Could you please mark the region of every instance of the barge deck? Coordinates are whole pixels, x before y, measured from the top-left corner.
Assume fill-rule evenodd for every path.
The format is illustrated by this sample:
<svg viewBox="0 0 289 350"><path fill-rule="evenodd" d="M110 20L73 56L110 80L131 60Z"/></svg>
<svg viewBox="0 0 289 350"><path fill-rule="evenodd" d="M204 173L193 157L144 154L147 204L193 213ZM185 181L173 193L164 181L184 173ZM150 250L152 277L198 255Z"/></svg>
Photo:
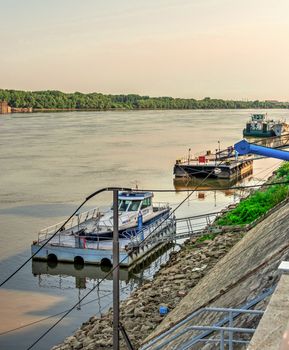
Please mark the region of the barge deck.
<svg viewBox="0 0 289 350"><path fill-rule="evenodd" d="M190 150L187 158L179 159L175 163L173 172L176 178L188 178L192 177L201 178L205 177L219 179L228 179L233 180L242 178L248 174L252 173L253 167L253 160L248 156L238 156L230 146L227 150L217 151L213 155L210 150L204 155L200 155L195 157L191 157Z"/></svg>

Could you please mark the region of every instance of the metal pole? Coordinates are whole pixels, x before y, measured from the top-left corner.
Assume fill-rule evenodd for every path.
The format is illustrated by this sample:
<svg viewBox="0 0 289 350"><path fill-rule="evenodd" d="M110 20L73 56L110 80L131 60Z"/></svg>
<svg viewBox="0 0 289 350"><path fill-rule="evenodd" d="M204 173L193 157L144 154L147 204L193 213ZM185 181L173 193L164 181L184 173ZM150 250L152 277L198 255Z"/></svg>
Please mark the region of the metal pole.
<svg viewBox="0 0 289 350"><path fill-rule="evenodd" d="M229 333L229 350L233 350L233 333L231 330ZM232 328L233 328L233 312L231 311L229 311L229 327Z"/></svg>
<svg viewBox="0 0 289 350"><path fill-rule="evenodd" d="M113 350L119 350L119 245L118 222L118 190L114 189L113 192Z"/></svg>
<svg viewBox="0 0 289 350"><path fill-rule="evenodd" d="M222 329L220 332L220 350L224 350L224 344L225 346L224 341L224 332Z"/></svg>
<svg viewBox="0 0 289 350"><path fill-rule="evenodd" d="M80 234L79 230L80 232L80 228L79 225L80 227L79 217L79 213L76 214L77 218L77 223L78 227L77 231L78 230L77 234L78 240L78 248L82 247L81 246L80 238Z"/></svg>

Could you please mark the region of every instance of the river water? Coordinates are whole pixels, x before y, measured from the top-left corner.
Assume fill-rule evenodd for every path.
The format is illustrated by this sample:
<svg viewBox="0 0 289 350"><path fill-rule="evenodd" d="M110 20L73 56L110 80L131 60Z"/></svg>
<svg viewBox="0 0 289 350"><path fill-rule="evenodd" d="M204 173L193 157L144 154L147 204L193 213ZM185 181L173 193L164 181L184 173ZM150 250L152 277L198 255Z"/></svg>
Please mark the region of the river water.
<svg viewBox="0 0 289 350"><path fill-rule="evenodd" d="M44 113L0 115L0 158L1 162L0 199L0 280L2 281L29 257L31 244L40 229L58 222L69 216L85 197L101 187L114 186L136 187L150 189L175 189L172 171L175 160L187 154L189 148L195 153L218 148L218 140L222 148L232 145L242 138L242 130L251 112L247 110L181 111L164 111L82 112ZM41 322L37 321L70 308L104 276L104 272L95 267L88 267L80 271L69 265L50 266L29 263L7 283L0 290L1 323L0 328L0 349L26 349L58 318L49 318ZM104 312L111 306L112 281L107 279L75 310L33 348L44 350L61 341L92 315ZM195 193L177 212L177 218L216 211L237 200L240 194L232 191L217 191L201 194ZM144 279L151 277L155 269L168 257L168 252L142 273L128 276L125 270L121 274L121 290L123 299ZM270 175L280 162L276 160L268 159L254 162L254 174L241 182L260 181ZM154 201L169 202L173 208L188 194L183 192L171 193L156 193ZM108 205L111 201L111 194L105 193L92 200L84 210L96 206ZM288 111L284 110L267 111L272 118L288 117ZM34 322L35 324L10 333L5 332Z"/></svg>

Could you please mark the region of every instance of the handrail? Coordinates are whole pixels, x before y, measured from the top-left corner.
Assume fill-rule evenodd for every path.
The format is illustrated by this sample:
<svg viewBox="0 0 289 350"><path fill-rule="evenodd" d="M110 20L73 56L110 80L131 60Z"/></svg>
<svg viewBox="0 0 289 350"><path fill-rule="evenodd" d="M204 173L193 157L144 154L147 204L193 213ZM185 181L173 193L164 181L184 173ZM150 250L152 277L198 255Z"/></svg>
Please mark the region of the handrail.
<svg viewBox="0 0 289 350"><path fill-rule="evenodd" d="M78 215L77 214L74 216L66 223L63 231L70 229L79 225L90 219L97 219L101 214L99 210L99 208L94 208L87 211L83 212ZM39 231L38 236L38 242L43 240L52 235L58 230L62 227L65 222L65 220L55 224L47 227Z"/></svg>
<svg viewBox="0 0 289 350"><path fill-rule="evenodd" d="M158 350L162 349L172 341L178 338L185 333L190 330L188 325L185 329L181 330L179 329L183 326L185 326L196 317L205 312L223 312L225 309L229 314L229 316L224 318L218 322L209 327L210 329L195 337L190 339L183 347L178 349L185 349L187 345L189 350L192 345L211 334L215 330L211 329L214 327L221 327L225 324L229 322L231 318L233 319L237 317L242 313L248 311L251 313L260 313L260 311L254 310L249 310L254 306L263 300L274 292L276 286L272 286L274 287L269 288L250 301L242 305L235 310L231 308L223 308L207 307L201 308L195 311L163 333L157 336L141 347L141 350ZM174 335L172 333L176 331L179 332ZM158 345L156 344L160 341L163 341ZM165 340L166 337L169 337L169 339Z"/></svg>

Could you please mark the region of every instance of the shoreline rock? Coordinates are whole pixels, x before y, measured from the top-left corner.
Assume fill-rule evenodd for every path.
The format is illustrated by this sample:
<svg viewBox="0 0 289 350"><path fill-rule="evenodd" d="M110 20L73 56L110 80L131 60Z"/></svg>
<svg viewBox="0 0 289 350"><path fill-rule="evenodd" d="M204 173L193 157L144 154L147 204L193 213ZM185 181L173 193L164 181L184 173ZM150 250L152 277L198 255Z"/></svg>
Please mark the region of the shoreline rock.
<svg viewBox="0 0 289 350"><path fill-rule="evenodd" d="M142 342L162 321L166 317L159 314L159 306L166 306L171 312L179 303L198 282L243 236L243 232L237 233L226 233L215 236L213 240L208 240L198 243L196 238L187 241L178 252L172 252L168 261L154 276L153 280L146 283L136 290L125 300L120 303L120 320L124 327L132 343L136 348L140 346ZM51 350L90 350L103 349L108 350L112 349L112 308L107 313L100 318L93 316L86 322L71 336L65 339L64 343L54 346ZM126 349L126 347L121 338L121 349Z"/></svg>

